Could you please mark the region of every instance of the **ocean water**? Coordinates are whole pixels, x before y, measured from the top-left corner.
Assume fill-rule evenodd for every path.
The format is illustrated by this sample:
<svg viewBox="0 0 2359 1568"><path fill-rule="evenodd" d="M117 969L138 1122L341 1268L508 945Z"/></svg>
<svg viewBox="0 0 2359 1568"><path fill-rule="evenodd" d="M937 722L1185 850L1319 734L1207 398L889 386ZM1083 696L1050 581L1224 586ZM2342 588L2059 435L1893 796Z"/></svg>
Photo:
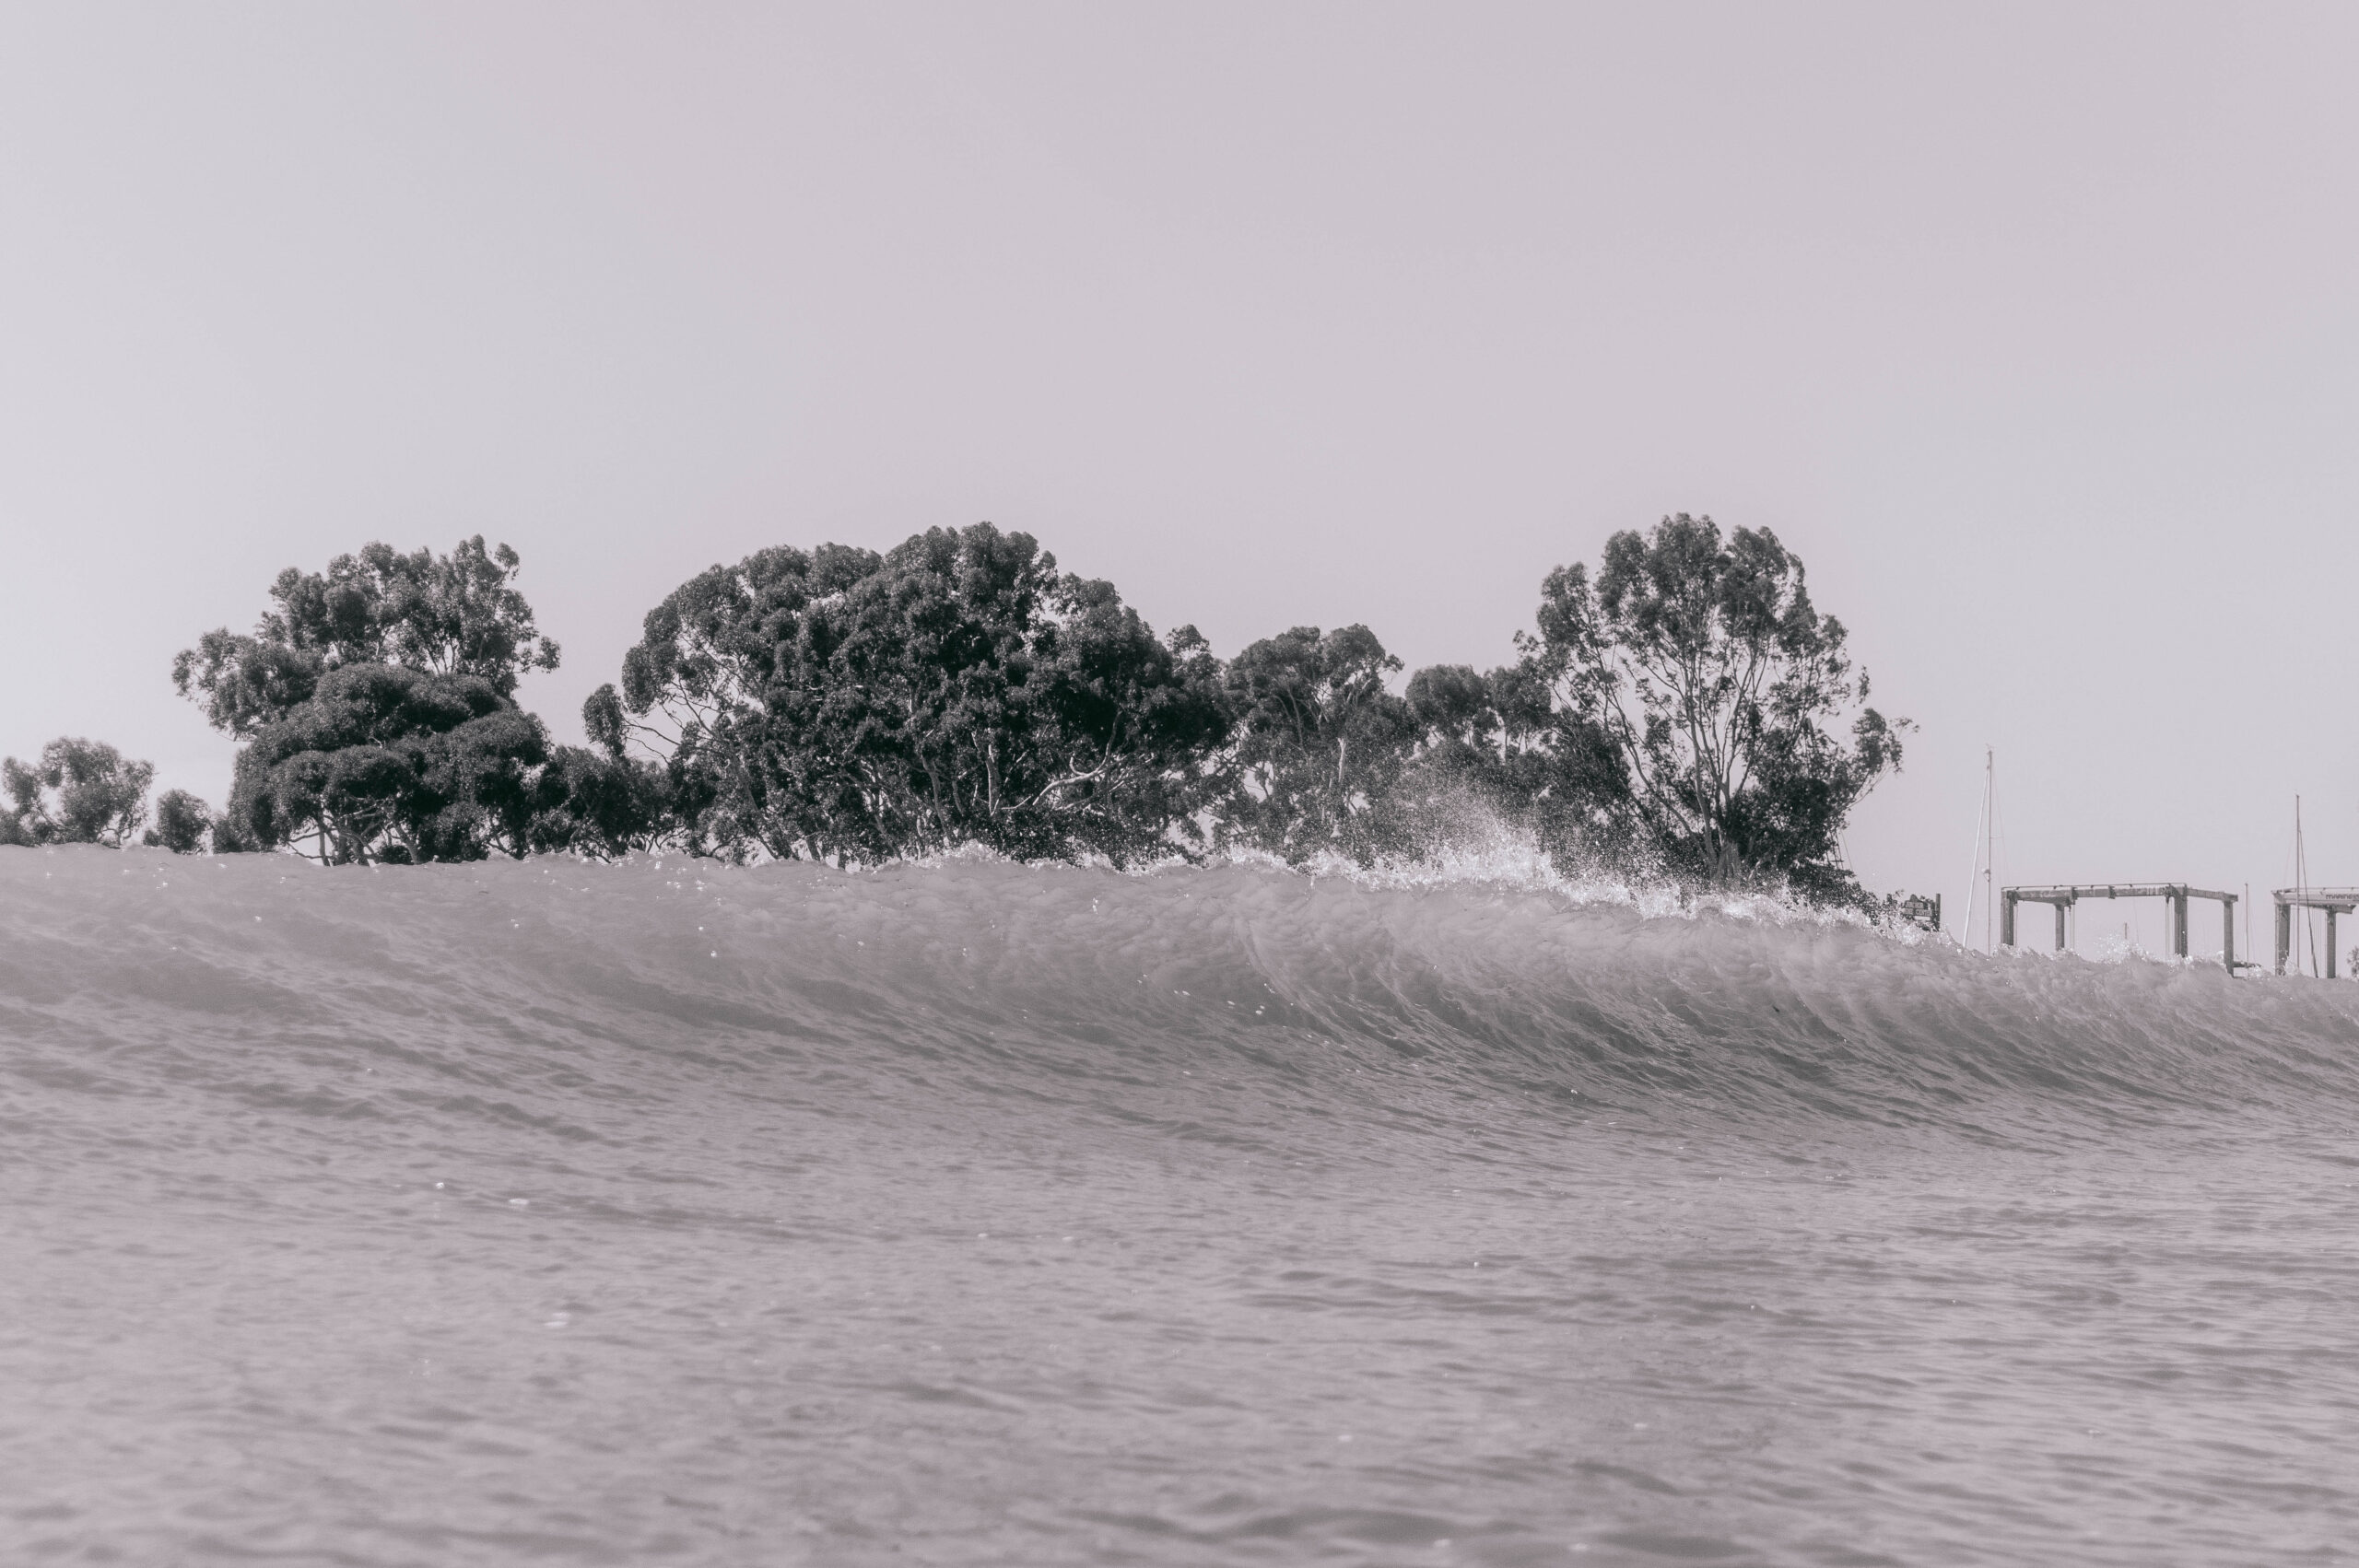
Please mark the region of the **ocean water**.
<svg viewBox="0 0 2359 1568"><path fill-rule="evenodd" d="M870 874L651 860L322 872L287 860L0 849L0 1562L10 1563L2269 1564L2349 1560L2359 1533L2359 987L2154 963L1979 955L1753 907L1694 911L1481 879L1399 887L1238 867L1134 875L957 860Z"/></svg>

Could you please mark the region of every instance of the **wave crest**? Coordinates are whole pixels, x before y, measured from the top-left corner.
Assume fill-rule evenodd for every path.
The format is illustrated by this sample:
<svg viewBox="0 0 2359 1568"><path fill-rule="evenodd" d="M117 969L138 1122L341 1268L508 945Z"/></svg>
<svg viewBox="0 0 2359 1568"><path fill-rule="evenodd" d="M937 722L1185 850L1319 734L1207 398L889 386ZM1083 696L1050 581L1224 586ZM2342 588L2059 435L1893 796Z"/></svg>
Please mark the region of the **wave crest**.
<svg viewBox="0 0 2359 1568"><path fill-rule="evenodd" d="M2235 979L2208 966L1978 954L1764 897L1696 898L1615 882L1581 882L1514 858L1301 874L1241 863L1129 873L955 857L868 872L649 859L322 871L279 856L184 861L158 854L0 850L0 1024L17 1085L99 1136L98 1100L135 1094L199 1117L205 1103L271 1104L302 1118L395 1117L430 1128L500 1119L558 1138L629 1141L635 1118L677 1112L710 1078L805 1114L859 1117L915 1091L950 1115L961 1102L1034 1105L1216 1141L1316 1137L1345 1155L1359 1142L1442 1132L1544 1153L1599 1113L1785 1138L1830 1123L1942 1128L1977 1137L2051 1138L2070 1122L2199 1119L2250 1112L2345 1122L2359 1091L2359 990L2330 982Z"/></svg>

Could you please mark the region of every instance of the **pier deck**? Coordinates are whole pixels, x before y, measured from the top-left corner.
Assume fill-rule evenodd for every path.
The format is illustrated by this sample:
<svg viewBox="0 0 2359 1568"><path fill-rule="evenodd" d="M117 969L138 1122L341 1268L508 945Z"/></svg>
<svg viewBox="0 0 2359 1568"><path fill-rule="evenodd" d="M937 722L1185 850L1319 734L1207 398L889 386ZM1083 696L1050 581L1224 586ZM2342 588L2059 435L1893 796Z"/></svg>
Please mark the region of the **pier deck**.
<svg viewBox="0 0 2359 1568"><path fill-rule="evenodd" d="M2222 905L2223 959L2232 975L2239 965L2235 954L2235 894L2200 888L2181 882L2129 883L2010 886L2001 891L2001 945L2015 946L2016 908L2020 902L2046 903L2054 908L2056 950L2066 947L2066 911L2083 899L2159 897L2169 901L2167 935L2173 954L2183 959L2189 955L2189 902L2197 898L2216 901ZM2289 917L2282 902L2279 908L2281 973L2283 968ZM2330 944L2332 917L2330 913Z"/></svg>

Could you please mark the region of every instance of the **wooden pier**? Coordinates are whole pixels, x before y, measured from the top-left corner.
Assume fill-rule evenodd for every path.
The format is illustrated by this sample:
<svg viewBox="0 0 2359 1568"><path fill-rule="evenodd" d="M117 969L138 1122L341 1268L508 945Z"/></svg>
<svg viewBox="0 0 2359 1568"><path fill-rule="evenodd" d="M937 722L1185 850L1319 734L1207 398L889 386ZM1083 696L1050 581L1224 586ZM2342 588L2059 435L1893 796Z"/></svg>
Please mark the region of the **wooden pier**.
<svg viewBox="0 0 2359 1568"><path fill-rule="evenodd" d="M2235 908L2238 895L2175 883L2008 886L2001 891L2001 946L2014 947L2017 907L2020 902L2046 903L2054 908L2056 950L2066 948L2066 911L2083 899L2159 897L2170 902L2165 932L2174 956L2189 957L2189 903L2194 899L2214 900L2222 904L2223 961L2232 975L2240 966L2235 955ZM2282 973L2289 939L2290 917L2282 893L2278 909L2279 966ZM2343 890L2353 901L2359 901L2359 892ZM2355 904L2348 900L2339 906L2347 913ZM2330 913L2330 946L2333 915Z"/></svg>

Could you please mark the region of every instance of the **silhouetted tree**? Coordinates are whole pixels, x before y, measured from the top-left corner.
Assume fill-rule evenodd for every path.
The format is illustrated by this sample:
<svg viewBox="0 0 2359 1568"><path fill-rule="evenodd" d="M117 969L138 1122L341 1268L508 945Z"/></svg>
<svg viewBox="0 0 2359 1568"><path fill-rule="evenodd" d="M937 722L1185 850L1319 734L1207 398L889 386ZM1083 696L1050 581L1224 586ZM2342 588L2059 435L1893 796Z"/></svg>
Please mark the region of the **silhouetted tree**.
<svg viewBox="0 0 2359 1568"><path fill-rule="evenodd" d="M147 832L142 841L147 846L164 848L177 854L192 854L205 849L213 825L213 813L205 802L187 790L173 789L158 797L156 803L157 825Z"/></svg>
<svg viewBox="0 0 2359 1568"><path fill-rule="evenodd" d="M440 557L425 549L405 556L380 543L333 560L324 575L285 570L269 591L276 605L247 636L217 629L174 660L175 687L204 707L213 725L243 740L229 806L213 826L216 848L310 844L320 858L333 862L473 860L493 852L526 854L547 741L540 721L518 708L511 696L524 670L557 666L557 646L536 632L531 608L512 584L521 561L507 544L487 552L479 535Z"/></svg>
<svg viewBox="0 0 2359 1568"><path fill-rule="evenodd" d="M378 664L482 680L500 697L511 698L524 670L557 668L558 645L537 633L530 606L512 584L522 561L505 543L488 553L479 534L441 556L423 548L405 556L379 542L331 561L324 574L287 568L268 591L276 606L264 614L252 635L215 629L174 659L175 689L203 706L213 727L242 739L310 698L323 675L348 664Z"/></svg>
<svg viewBox="0 0 2359 1568"><path fill-rule="evenodd" d="M46 743L36 764L25 764L13 757L0 759L0 783L9 799L0 816L0 843L32 845L94 843L120 848L134 841L147 814L147 794L154 777L151 763L127 760L112 745L82 738L62 737Z"/></svg>
<svg viewBox="0 0 2359 1568"><path fill-rule="evenodd" d="M528 852L536 769L548 759L542 725L477 676L429 674L400 666L344 664L322 677L312 697L257 731L239 756L229 814L246 836L266 845L311 843L329 863L408 862L476 860L497 851L520 857Z"/></svg>
<svg viewBox="0 0 2359 1568"><path fill-rule="evenodd" d="M1556 723L1592 727L1607 740L1627 782L1629 809L1638 828L1676 866L1714 876L1762 872L1783 876L1803 891L1839 896L1850 883L1839 862L1837 834L1854 803L1886 772L1899 767L1905 720L1888 721L1872 707L1852 715L1848 744L1832 729L1870 694L1867 675L1852 672L1841 623L1814 610L1802 563L1767 530L1739 529L1725 540L1712 520L1682 514L1666 518L1647 536L1627 530L1610 538L1594 584L1579 563L1557 568L1543 581L1537 635L1520 638L1531 676L1548 683Z"/></svg>
<svg viewBox="0 0 2359 1568"><path fill-rule="evenodd" d="M1226 788L1215 807L1216 842L1262 849L1297 864L1324 850L1344 854L1364 864L1408 847L1396 812L1396 788L1419 732L1410 704L1387 687L1386 678L1402 667L1366 626L1356 625L1331 631L1302 626L1248 646L1228 664L1224 683L1236 727Z"/></svg>
<svg viewBox="0 0 2359 1568"><path fill-rule="evenodd" d="M568 850L602 859L617 859L635 851L663 847L678 837L665 770L651 763L625 755L618 745L607 751L565 746L556 748L534 783L529 838L534 850Z"/></svg>
<svg viewBox="0 0 2359 1568"><path fill-rule="evenodd" d="M1412 675L1404 695L1420 731L1416 749L1395 790L1413 852L1428 851L1485 825L1465 821L1469 813L1525 830L1563 867L1571 870L1625 856L1631 840L1626 775L1604 731L1576 713L1553 708L1548 685L1526 661L1479 674L1469 666L1431 666Z"/></svg>
<svg viewBox="0 0 2359 1568"><path fill-rule="evenodd" d="M1226 725L1215 661L1191 626L1159 640L1109 584L1060 574L1031 537L982 524L915 535L886 556L841 545L771 549L690 579L647 615L642 640L626 655L621 692L602 691L584 712L594 737L630 734L662 758L675 814L701 852L868 863L976 841L1022 860L1100 854L1122 862L1190 842Z"/></svg>

